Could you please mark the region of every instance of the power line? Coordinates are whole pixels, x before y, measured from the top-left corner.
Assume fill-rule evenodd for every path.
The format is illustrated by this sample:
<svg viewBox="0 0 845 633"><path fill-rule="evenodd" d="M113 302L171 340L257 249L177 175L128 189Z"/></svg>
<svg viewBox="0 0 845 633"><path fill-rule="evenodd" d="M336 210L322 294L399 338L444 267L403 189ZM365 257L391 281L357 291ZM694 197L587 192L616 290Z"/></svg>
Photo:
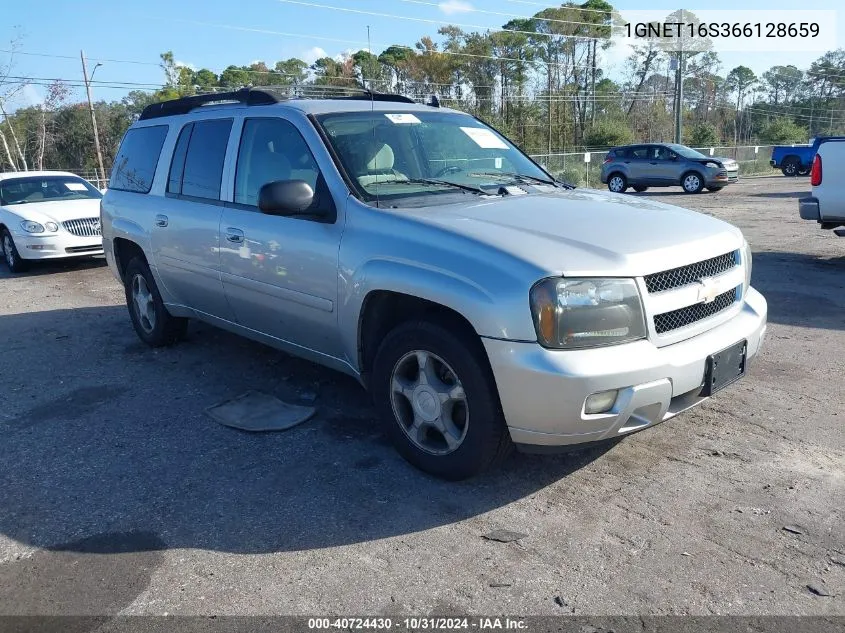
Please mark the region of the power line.
<svg viewBox="0 0 845 633"><path fill-rule="evenodd" d="M559 37L589 41L600 41L605 42L611 39L604 37L572 36L564 36L557 34L515 29L497 28L488 26L412 17L349 8L318 4L301 0L277 0L277 2L315 8L319 8L378 17L434 24L446 25L496 31L509 32L534 36Z"/></svg>
<svg viewBox="0 0 845 633"><path fill-rule="evenodd" d="M610 25L592 22L580 22L551 18L541 18L533 16L525 16L518 14L498 12L468 7L465 12L478 13L520 19L528 21L532 20L537 21L588 26L593 28L606 27ZM400 2L437 7L440 8L440 3L432 2L424 0L399 0ZM605 16L612 12L603 12Z"/></svg>

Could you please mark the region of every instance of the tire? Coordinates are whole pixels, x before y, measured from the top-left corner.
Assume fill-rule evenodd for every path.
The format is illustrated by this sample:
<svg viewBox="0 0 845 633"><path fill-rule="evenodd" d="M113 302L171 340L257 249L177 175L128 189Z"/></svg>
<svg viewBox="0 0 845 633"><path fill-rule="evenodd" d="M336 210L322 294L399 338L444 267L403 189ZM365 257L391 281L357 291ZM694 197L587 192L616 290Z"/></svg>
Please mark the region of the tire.
<svg viewBox="0 0 845 633"><path fill-rule="evenodd" d="M803 167L803 166L798 170L797 175L800 176L807 176L811 173L811 168Z"/></svg>
<svg viewBox="0 0 845 633"><path fill-rule="evenodd" d="M627 180L625 176L618 172L616 172L609 175L607 183L608 188L611 192L618 193L623 193L627 190L628 186Z"/></svg>
<svg viewBox="0 0 845 633"><path fill-rule="evenodd" d="M454 329L431 321L412 321L397 326L385 337L374 359L370 385L371 393L387 434L397 451L410 463L423 471L440 478L455 481L472 477L500 463L509 453L512 445L489 364L480 342L456 334Z"/></svg>
<svg viewBox="0 0 845 633"><path fill-rule="evenodd" d="M10 232L5 227L0 233L0 250L2 250L4 260L11 273L19 273L28 270L28 262L22 258L20 256Z"/></svg>
<svg viewBox="0 0 845 633"><path fill-rule="evenodd" d="M644 192L648 190L648 187L646 186L635 185L633 188L635 192L640 193Z"/></svg>
<svg viewBox="0 0 845 633"><path fill-rule="evenodd" d="M174 317L167 311L148 265L141 257L134 257L127 266L124 275L124 283L127 306L135 330L141 340L151 347L160 347L174 344L185 337L188 319ZM145 304L146 310L140 307Z"/></svg>
<svg viewBox="0 0 845 633"><path fill-rule="evenodd" d="M689 194L699 194L704 187L704 178L697 172L691 171L684 174L681 179L681 185L685 192Z"/></svg>
<svg viewBox="0 0 845 633"><path fill-rule="evenodd" d="M713 193L716 193L722 190L725 187L708 187L706 188L709 192Z"/></svg>
<svg viewBox="0 0 845 633"><path fill-rule="evenodd" d="M783 175L789 177L793 177L797 175L801 167L800 162L796 157L787 157L783 162L781 168Z"/></svg>

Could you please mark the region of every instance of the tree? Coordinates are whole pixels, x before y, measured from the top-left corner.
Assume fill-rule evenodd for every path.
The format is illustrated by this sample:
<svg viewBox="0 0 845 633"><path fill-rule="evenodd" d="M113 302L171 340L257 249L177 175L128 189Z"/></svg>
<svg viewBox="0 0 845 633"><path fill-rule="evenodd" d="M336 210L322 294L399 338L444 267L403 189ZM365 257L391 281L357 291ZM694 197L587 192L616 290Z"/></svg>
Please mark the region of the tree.
<svg viewBox="0 0 845 633"><path fill-rule="evenodd" d="M702 122L694 125L689 130L685 142L689 145L696 147L705 147L717 145L720 141L718 133L714 125L706 122Z"/></svg>
<svg viewBox="0 0 845 633"><path fill-rule="evenodd" d="M801 88L804 76L803 72L793 65L786 66L775 66L763 73L762 78L769 97L775 106L782 104L791 102L799 93Z"/></svg>
<svg viewBox="0 0 845 633"><path fill-rule="evenodd" d="M726 77L725 88L736 95L736 104L735 108L736 112L733 118L734 140L734 145L738 144L739 135L739 131L742 127L742 107L745 99L749 92L758 82L756 75L750 68L740 65L731 70Z"/></svg>
<svg viewBox="0 0 845 633"><path fill-rule="evenodd" d="M590 127L584 136L584 146L590 148L605 148L620 145L625 145L634 142L634 136L632 131L624 121L620 120L613 121L608 119L607 121L601 121Z"/></svg>
<svg viewBox="0 0 845 633"><path fill-rule="evenodd" d="M806 142L808 135L807 129L796 124L792 121L784 117L779 117L764 127L760 134L760 140L765 143L770 144L783 144L797 142Z"/></svg>

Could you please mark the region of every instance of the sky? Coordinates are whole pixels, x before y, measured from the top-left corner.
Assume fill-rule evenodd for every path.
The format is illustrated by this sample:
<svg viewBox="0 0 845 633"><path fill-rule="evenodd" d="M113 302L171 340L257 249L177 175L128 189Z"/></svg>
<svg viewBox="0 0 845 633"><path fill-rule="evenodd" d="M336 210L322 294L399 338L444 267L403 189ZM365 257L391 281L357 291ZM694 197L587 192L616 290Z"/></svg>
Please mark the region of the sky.
<svg viewBox="0 0 845 633"><path fill-rule="evenodd" d="M0 51L9 51L11 41L19 37L11 75L37 78L82 80L79 52L82 48L89 59L89 75L98 61L94 82L125 82L150 87L164 83L163 72L158 65L160 52L172 50L177 61L195 68L207 67L218 73L229 64L244 65L260 59L270 64L293 56L311 62L320 57L368 47L367 30L370 26L371 49L377 53L393 43L412 45L424 35L436 36L438 27L451 23L462 24L465 31L495 29L514 17L526 17L551 4L535 0L241 0L237 2L218 0L150 0L128 3L98 0L33 0L14 3L14 11L0 11ZM821 54L817 51L753 51L720 53L723 74L740 63L760 74L774 64L792 64L804 69ZM714 14L739 9L753 11L762 22L776 10L792 10L799 20L802 14L793 2L778 0L710 0L688 8L695 13L698 6ZM669 0L618 0L612 4L622 11L665 9L666 13L679 8ZM627 50L619 45L603 56L601 66L610 77L619 77ZM18 98L11 108L40 103L45 88L32 84ZM116 100L122 98L130 88L112 88L94 84L94 99ZM837 46L845 46L845 26L839 13L832 24ZM832 0L816 0L811 7L816 10L835 10L839 3ZM0 67L9 62L9 52L0 52ZM84 89L74 89L73 98L84 100Z"/></svg>

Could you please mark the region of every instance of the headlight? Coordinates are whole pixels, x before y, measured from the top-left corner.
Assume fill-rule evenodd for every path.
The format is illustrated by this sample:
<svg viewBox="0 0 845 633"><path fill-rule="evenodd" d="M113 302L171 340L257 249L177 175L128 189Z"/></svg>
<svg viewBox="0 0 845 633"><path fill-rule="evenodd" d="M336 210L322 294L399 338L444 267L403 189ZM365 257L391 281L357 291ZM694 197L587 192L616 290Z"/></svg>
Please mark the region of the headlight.
<svg viewBox="0 0 845 633"><path fill-rule="evenodd" d="M741 255L743 261L745 276L745 291L750 287L750 283L752 270L752 254L750 246L746 240L743 245Z"/></svg>
<svg viewBox="0 0 845 633"><path fill-rule="evenodd" d="M535 284L530 292L530 303L538 340L546 347L565 349L606 346L645 338L646 334L644 315L637 286L633 279L579 279L547 278Z"/></svg>
<svg viewBox="0 0 845 633"><path fill-rule="evenodd" d="M52 222L46 222L45 225L46 230L50 232L54 232L58 231L58 226L56 223Z"/></svg>
<svg viewBox="0 0 845 633"><path fill-rule="evenodd" d="M29 233L41 233L45 231L44 227L39 223L31 221L24 221L20 223L23 230Z"/></svg>

